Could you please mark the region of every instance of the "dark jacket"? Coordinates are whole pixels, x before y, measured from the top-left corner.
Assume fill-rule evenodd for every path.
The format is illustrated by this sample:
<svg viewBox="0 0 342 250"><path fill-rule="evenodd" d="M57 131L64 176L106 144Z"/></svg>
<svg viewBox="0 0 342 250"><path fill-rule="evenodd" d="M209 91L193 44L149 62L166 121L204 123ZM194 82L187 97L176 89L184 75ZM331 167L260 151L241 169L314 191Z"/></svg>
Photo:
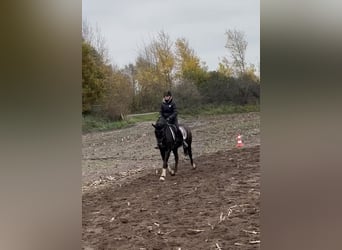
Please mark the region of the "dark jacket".
<svg viewBox="0 0 342 250"><path fill-rule="evenodd" d="M177 108L175 103L173 100L173 98L170 98L167 102L164 98L161 106L160 115L169 121L169 123L175 124L178 126L177 112Z"/></svg>

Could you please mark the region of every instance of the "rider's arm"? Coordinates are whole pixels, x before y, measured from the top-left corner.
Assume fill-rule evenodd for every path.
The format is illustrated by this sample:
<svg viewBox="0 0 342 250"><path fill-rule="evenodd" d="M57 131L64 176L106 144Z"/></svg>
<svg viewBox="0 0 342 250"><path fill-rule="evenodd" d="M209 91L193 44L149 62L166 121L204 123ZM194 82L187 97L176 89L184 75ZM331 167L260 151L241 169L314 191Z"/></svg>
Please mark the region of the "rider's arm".
<svg viewBox="0 0 342 250"><path fill-rule="evenodd" d="M173 113L168 117L172 120L174 120L176 117L178 113L176 104L174 102L173 105Z"/></svg>

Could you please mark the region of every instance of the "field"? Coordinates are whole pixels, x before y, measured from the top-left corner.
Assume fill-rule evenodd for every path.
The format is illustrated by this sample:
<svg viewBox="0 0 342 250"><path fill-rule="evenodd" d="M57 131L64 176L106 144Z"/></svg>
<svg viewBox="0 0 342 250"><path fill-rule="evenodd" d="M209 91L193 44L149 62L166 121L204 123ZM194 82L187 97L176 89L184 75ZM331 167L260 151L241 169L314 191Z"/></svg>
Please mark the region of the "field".
<svg viewBox="0 0 342 250"><path fill-rule="evenodd" d="M83 135L83 164L82 168L83 184L82 189L83 249L229 249L260 249L260 118L259 113L244 113L239 114L208 116L201 116L179 121L191 127L193 134L193 153L197 169L192 170L188 159L181 154L179 167L176 176L167 175L165 182L159 181L162 163L158 150L154 149L156 143L151 122L143 122L125 129L93 133ZM235 148L237 133L241 133L245 146L241 148Z"/></svg>

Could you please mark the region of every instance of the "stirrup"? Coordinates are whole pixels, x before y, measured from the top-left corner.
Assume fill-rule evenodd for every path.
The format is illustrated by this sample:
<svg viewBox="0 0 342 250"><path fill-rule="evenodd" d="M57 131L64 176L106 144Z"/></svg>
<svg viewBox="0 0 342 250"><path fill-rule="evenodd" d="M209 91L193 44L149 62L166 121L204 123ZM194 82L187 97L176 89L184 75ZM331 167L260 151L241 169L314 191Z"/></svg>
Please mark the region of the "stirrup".
<svg viewBox="0 0 342 250"><path fill-rule="evenodd" d="M187 145L186 141L183 141L183 145L186 147L188 147L188 143Z"/></svg>

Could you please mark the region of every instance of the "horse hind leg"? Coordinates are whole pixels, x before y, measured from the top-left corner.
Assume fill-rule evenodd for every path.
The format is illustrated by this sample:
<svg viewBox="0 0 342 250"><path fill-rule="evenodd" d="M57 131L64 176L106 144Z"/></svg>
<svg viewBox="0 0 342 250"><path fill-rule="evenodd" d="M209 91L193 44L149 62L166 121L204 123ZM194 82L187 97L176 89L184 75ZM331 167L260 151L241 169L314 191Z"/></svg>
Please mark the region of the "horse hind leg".
<svg viewBox="0 0 342 250"><path fill-rule="evenodd" d="M177 172L178 168L178 163L179 159L178 152L177 148L173 150L174 155L175 159L175 161L174 174L173 175Z"/></svg>
<svg viewBox="0 0 342 250"><path fill-rule="evenodd" d="M192 151L191 144L189 144L187 150L190 160L191 165L194 170L196 167L195 163L193 161L192 155Z"/></svg>
<svg viewBox="0 0 342 250"><path fill-rule="evenodd" d="M175 157L175 167L172 169L170 166L169 164L167 168L171 176L174 176L176 174L178 166L178 155L177 150L173 150L173 153Z"/></svg>
<svg viewBox="0 0 342 250"><path fill-rule="evenodd" d="M171 176L174 176L175 174L175 172L169 165L168 168L167 168L169 173L170 173Z"/></svg>

